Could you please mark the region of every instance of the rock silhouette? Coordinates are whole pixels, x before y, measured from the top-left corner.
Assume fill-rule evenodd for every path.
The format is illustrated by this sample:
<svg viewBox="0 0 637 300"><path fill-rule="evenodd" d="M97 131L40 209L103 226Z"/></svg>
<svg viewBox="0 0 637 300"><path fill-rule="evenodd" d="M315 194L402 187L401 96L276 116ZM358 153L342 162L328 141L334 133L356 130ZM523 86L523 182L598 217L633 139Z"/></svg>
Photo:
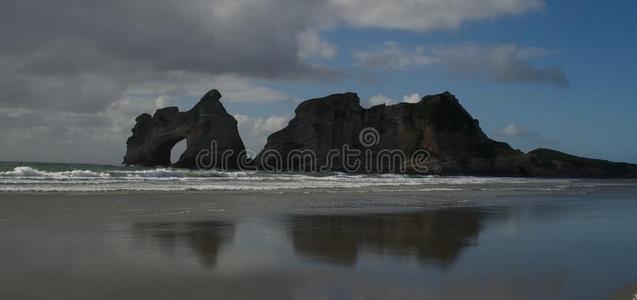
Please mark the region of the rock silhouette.
<svg viewBox="0 0 637 300"><path fill-rule="evenodd" d="M238 133L237 122L235 118L227 112L220 101L221 95L217 90L211 90L203 96L199 102L189 111L180 112L176 106L158 109L153 116L145 113L140 115L135 119L136 123L132 130L133 134L127 141L127 150L123 163L127 165L156 166L171 166L183 168L197 168L196 155L200 154L202 166L213 166L229 168L236 168L239 160L244 153L245 147ZM172 146L185 139L188 147L175 164L171 164L170 157ZM220 154L224 152L230 154L224 159L220 158Z"/></svg>
<svg viewBox="0 0 637 300"><path fill-rule="evenodd" d="M354 172L382 173L399 171L402 165L406 173L439 173L445 175L532 176L571 177L637 177L637 165L582 158L547 149L538 149L527 154L512 148L508 144L492 140L481 130L478 120L472 117L452 94L446 92L441 94L423 97L418 103L401 103L389 106L382 104L366 109L360 106L359 97L354 93L335 94L323 98L311 99L300 104L295 111L295 116L285 128L270 135L263 150L257 157L256 162L262 168L268 168L276 163L282 170L321 171L351 171L352 164L344 156L343 146L359 153L357 159L360 163ZM392 150L400 150L404 155L404 160L390 159ZM314 157L302 156L301 151L310 150ZM368 140L360 133L366 130L372 133ZM426 160L416 164L415 154L423 154L419 157ZM338 155L331 155L332 148L341 150ZM277 158L270 154L275 152L282 158L275 162Z"/></svg>
<svg viewBox="0 0 637 300"><path fill-rule="evenodd" d="M294 117L285 128L269 136L263 150L253 161L251 166L271 171L333 171L367 173L409 173L455 175L498 176L575 177L637 177L637 165L583 158L548 149L537 149L527 153L514 149L505 143L492 140L481 130L478 120L473 118L450 92L426 96L416 103L401 103L389 106L382 104L367 109L360 106L359 97L354 93L335 94L322 98L306 100L296 108ZM127 150L123 163L127 165L158 166L171 166L183 168L210 168L235 169L247 162L244 145L238 133L236 118L227 113L220 100L221 94L216 90L210 90L190 111L180 112L176 106L158 109L153 116L144 113L137 117L132 136L127 140ZM174 145L185 138L188 147L175 164L170 163L170 152ZM397 152L402 154L401 159L396 159Z"/></svg>

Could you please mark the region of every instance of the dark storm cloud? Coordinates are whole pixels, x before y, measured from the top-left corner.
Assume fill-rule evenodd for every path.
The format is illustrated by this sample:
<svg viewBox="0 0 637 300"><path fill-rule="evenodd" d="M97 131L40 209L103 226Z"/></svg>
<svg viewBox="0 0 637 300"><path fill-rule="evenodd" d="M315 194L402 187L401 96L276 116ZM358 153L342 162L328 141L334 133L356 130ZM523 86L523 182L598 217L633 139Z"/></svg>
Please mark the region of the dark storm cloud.
<svg viewBox="0 0 637 300"><path fill-rule="evenodd" d="M68 73L99 71L113 71L112 63L161 70L181 70L219 73L228 72L247 73L265 76L274 76L308 70L309 66L298 62L297 34L312 24L313 20L304 14L294 13L295 9L312 10L320 1L281 0L278 5L272 5L272 1L190 1L186 2L170 0L144 1L113 1L69 0L49 1L19 0L2 11L2 20L3 35L16 37L2 47L4 54L14 54L22 59L21 69L35 73ZM106 57L107 61L95 60Z"/></svg>
<svg viewBox="0 0 637 300"><path fill-rule="evenodd" d="M180 82L176 72L207 78L229 73L249 78L284 79L329 79L341 74L326 67L305 62L309 53L333 58L336 47L320 39L320 32L340 25L422 31L456 27L468 20L488 19L504 15L513 15L544 8L544 2L539 0L460 0L450 4L444 0L399 0L389 4L385 1L339 0L201 0L182 1L172 0L56 0L6 0L0 6L0 106L81 111L98 111L122 97L127 88L151 82Z"/></svg>
<svg viewBox="0 0 637 300"><path fill-rule="evenodd" d="M298 35L312 26L317 26L320 22L304 11L320 12L321 1L282 0L278 1L182 1L163 0L153 1L103 1L71 0L49 1L22 0L3 2L0 12L0 33L4 38L0 43L0 88L0 103L11 106L35 107L86 111L99 110L120 96L127 86L157 80L171 81L175 77L166 72L184 72L204 76L230 73L252 77L271 78L321 77L333 75L330 70L306 63L299 59Z"/></svg>

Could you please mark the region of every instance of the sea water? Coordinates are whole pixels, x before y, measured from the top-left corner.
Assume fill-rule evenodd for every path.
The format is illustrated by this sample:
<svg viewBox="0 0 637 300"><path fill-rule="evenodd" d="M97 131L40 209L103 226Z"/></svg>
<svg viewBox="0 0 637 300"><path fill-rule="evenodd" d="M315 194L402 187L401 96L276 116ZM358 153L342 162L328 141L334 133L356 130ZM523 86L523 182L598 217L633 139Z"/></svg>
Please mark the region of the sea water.
<svg viewBox="0 0 637 300"><path fill-rule="evenodd" d="M456 177L427 176L392 174L303 173L273 173L258 171L238 171L192 170L165 168L150 168L79 164L37 163L3 162L0 165L0 192L101 192L124 191L203 191L226 190L260 191L302 189L323 190L346 189L358 189L376 191L384 189L422 191L469 190L559 190L604 188L610 185L637 186L637 180L586 180L564 179L514 178L473 177L460 176Z"/></svg>

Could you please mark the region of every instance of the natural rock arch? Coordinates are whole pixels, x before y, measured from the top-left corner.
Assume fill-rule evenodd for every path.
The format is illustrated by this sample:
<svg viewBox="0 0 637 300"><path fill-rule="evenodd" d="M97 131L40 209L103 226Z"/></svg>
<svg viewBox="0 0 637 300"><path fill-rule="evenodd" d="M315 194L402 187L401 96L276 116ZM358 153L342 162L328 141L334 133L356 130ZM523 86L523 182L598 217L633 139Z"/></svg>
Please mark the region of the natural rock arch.
<svg viewBox="0 0 637 300"><path fill-rule="evenodd" d="M221 95L217 90L211 90L203 96L199 102L189 111L181 112L175 106L158 109L153 116L145 113L140 115L135 119L136 125L132 130L133 134L127 141L127 150L123 163L127 165L158 166L170 166L186 168L196 168L201 166L196 163L197 154L203 151L213 152L214 165L236 169L238 160L245 150L244 144L239 136L236 119L227 112L220 101ZM171 150L176 144L185 139L186 141L186 149L175 164L171 164ZM232 153L227 156L227 161L222 165L220 159L223 152ZM216 149L210 149L214 142Z"/></svg>

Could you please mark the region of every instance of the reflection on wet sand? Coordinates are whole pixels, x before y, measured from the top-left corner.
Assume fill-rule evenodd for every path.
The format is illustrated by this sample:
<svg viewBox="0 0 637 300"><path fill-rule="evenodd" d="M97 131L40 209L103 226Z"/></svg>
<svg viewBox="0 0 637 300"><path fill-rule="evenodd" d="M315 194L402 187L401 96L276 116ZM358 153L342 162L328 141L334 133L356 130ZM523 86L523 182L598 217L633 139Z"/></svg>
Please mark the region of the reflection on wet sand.
<svg viewBox="0 0 637 300"><path fill-rule="evenodd" d="M134 239L141 247L156 243L163 254L173 256L177 252L186 249L193 251L199 258L202 264L209 267L214 267L220 250L222 245L232 239L234 235L234 224L226 222L216 221L204 221L200 222L180 223L139 223L133 224L133 233Z"/></svg>
<svg viewBox="0 0 637 300"><path fill-rule="evenodd" d="M368 214L353 214L321 208L304 209L305 215L288 215L297 208L277 213L221 216L215 212L206 223L190 217L152 219L166 222L141 222L138 217L115 223L29 224L1 224L0 234L0 299L130 299L361 299L629 299L633 300L637 287L628 285L637 281L636 256L637 200L635 196L599 198L595 195L586 198L574 197L507 197L472 207L423 210L417 207L400 207L410 212L392 213L377 209Z"/></svg>
<svg viewBox="0 0 637 300"><path fill-rule="evenodd" d="M349 265L355 263L359 254L365 252L403 256L414 255L421 261L443 267L451 265L460 254L464 248L474 243L481 229L486 212L465 208L461 209L448 209L392 214L348 215L327 215L295 216L288 219L295 252L302 257L327 261L333 263Z"/></svg>

